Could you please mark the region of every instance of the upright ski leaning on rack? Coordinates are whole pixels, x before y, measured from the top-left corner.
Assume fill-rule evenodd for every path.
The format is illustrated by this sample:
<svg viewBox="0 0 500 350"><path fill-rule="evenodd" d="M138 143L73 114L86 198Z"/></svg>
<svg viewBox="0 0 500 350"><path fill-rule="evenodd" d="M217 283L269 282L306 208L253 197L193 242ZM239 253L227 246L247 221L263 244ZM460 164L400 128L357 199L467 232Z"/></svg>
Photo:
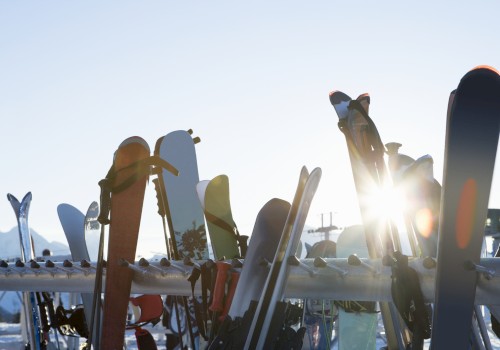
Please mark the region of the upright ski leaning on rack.
<svg viewBox="0 0 500 350"><path fill-rule="evenodd" d="M35 258L34 249L32 245L31 235L29 229L28 220L29 210L32 198L31 192L28 192L20 202L12 194L8 194L7 197L15 213L18 224L21 252L21 263L27 263L31 261ZM46 348L47 342L43 338L43 333L41 327L41 322L39 310L37 308L37 292L23 292L23 316L27 324L27 342L26 346L31 349L41 350Z"/></svg>
<svg viewBox="0 0 500 350"><path fill-rule="evenodd" d="M373 209L375 199L390 186L390 180L384 157L386 150L374 122L368 115L368 109L370 102L369 94L362 94L355 101L341 91L335 91L330 94L330 101L336 111L339 118L339 127L345 137L348 149L354 181L363 222L368 251L370 258L387 256L390 262L395 251L401 250L401 240L396 225L386 217L379 216L378 212ZM410 339L406 336L409 332L403 330L408 327L412 331L413 325L409 326L400 316L396 307L393 303L379 303L386 332L389 349L403 348L417 340L416 338ZM417 245L412 231L407 226L408 239L413 252L415 255ZM359 344L363 337L351 337L353 343ZM370 337L365 338L365 344L372 343L371 348L375 347ZM428 336L431 334L416 332L420 335ZM426 306L422 305L416 305L419 310Z"/></svg>
<svg viewBox="0 0 500 350"><path fill-rule="evenodd" d="M484 236L477 233L484 232L485 223L500 129L500 78L497 71L489 67L481 66L470 71L461 79L451 106L447 124L442 204L438 245L435 302L431 343L431 349L451 348L456 349L467 349L470 338L477 280L483 276L477 273Z"/></svg>
<svg viewBox="0 0 500 350"><path fill-rule="evenodd" d="M114 155L113 163L105 179L99 182L101 189L101 210L98 221L102 224L101 228L92 314L90 322L90 330L89 343L93 343L93 337L97 337L101 349L123 349L126 322L126 317L133 273L122 262L133 262L135 258L145 187L152 166L164 168L177 175L177 170L167 162L156 157L150 157L150 152L147 144L141 137L130 137L121 143ZM104 297L102 335L93 333L93 329L99 331L101 294L103 265L104 229L107 224L110 226L106 269L106 287ZM96 321L98 326L93 326Z"/></svg>

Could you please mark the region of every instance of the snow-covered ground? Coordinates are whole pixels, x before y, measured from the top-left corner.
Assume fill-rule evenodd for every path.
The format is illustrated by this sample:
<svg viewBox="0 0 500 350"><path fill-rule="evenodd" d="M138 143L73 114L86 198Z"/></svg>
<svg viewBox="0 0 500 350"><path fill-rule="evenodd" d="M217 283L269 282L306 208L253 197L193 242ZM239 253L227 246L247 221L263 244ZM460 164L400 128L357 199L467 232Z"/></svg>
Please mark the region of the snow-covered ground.
<svg viewBox="0 0 500 350"><path fill-rule="evenodd" d="M4 323L0 323L0 350L24 350L21 333L20 324ZM59 348L54 340L55 336L52 330L50 336L53 345L52 349L57 349L79 350L80 343L84 343L78 338L63 337L58 334ZM148 326L142 327L152 333L160 350L165 348L165 330L160 324L154 327ZM138 350L135 338L134 331L126 331L125 344L126 342L126 349L131 350Z"/></svg>
<svg viewBox="0 0 500 350"><path fill-rule="evenodd" d="M19 350L23 349L22 342L20 324L0 323L0 350ZM152 334L155 339L159 349L165 349L165 329L159 324L154 327L148 326L143 327L146 329ZM79 350L80 340L76 338L70 339L59 336L60 349ZM491 342L493 350L494 349L500 350L500 341L491 330L491 326L488 318L489 312L487 312L485 316ZM125 341L126 345L126 349L131 350L139 350L138 349L133 331L126 331L126 336ZM377 338L377 348L379 349L386 345L382 336ZM310 349L306 335L304 339L304 344L303 349ZM425 341L424 349L429 349L429 341ZM336 344L332 344L332 350L337 350L338 348ZM54 339L54 334L51 332L51 339ZM56 344L53 349L58 349Z"/></svg>

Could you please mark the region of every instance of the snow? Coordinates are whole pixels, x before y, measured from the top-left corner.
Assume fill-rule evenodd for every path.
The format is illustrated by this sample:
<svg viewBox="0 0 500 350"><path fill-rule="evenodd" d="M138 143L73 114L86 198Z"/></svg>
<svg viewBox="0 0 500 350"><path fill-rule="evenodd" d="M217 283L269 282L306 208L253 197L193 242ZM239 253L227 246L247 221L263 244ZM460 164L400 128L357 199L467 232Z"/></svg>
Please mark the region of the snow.
<svg viewBox="0 0 500 350"><path fill-rule="evenodd" d="M23 349L21 334L20 336L21 329L19 324L5 323L0 323L0 350L12 350ZM165 341L164 328L159 324L154 327L150 326L142 327L148 330L153 336L159 348L163 348ZM59 335L60 347L61 349L78 350L80 343L77 339L68 339ZM490 312L485 312L485 320L487 324L489 334L493 349L500 350L500 341L492 331L488 316ZM138 350L133 329L126 331L125 341L126 349L131 350ZM377 348L379 349L386 345L382 337L377 337ZM304 338L304 344L303 349L309 349L307 334ZM424 345L424 349L429 349L429 340L427 340ZM333 344L331 350L338 350L337 344ZM51 331L51 340L54 339L54 333Z"/></svg>

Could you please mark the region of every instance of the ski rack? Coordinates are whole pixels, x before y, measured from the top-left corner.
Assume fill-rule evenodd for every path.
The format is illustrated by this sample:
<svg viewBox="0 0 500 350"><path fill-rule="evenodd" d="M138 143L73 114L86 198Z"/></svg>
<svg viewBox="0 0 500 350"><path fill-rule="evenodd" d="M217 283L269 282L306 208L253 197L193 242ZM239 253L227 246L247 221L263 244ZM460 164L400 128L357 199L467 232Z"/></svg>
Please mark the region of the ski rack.
<svg viewBox="0 0 500 350"><path fill-rule="evenodd" d="M285 291L285 298L344 299L370 301L392 301L391 290L391 267L384 263L386 259L362 259L352 256L346 259L334 258L323 259L320 263L314 259L287 259L290 265L290 274ZM21 264L13 262L0 261L0 290L9 291L83 292L92 294L96 270L96 262L44 262ZM150 294L191 295L191 283L187 280L194 268L205 263L205 260L194 260L189 263L164 259L146 262L143 259L133 264L122 260L122 265L134 270L131 294ZM500 305L500 259L492 258L482 258L479 264L465 263L464 270L475 270L478 274L476 305ZM436 267L436 261L431 258L410 258L409 266L416 270L424 297L427 302L434 302L434 291ZM195 295L201 295L200 283L197 283L194 290ZM104 269L104 279L106 274Z"/></svg>

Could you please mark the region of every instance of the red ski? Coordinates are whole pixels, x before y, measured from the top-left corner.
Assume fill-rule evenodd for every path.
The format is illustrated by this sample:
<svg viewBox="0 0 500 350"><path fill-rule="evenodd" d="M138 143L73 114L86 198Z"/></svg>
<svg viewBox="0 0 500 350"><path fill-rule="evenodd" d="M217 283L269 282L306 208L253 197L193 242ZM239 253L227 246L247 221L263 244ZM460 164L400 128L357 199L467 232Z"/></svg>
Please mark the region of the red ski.
<svg viewBox="0 0 500 350"><path fill-rule="evenodd" d="M108 187L111 193L110 214L110 222L107 261L106 279L103 314L103 323L100 349L123 350L127 311L129 301L133 271L121 265L122 258L128 261L134 261L135 257L145 189L149 173L149 165L141 161L149 158L150 150L146 142L141 137L130 137L121 143L118 149L115 153L113 165L107 177Z"/></svg>

